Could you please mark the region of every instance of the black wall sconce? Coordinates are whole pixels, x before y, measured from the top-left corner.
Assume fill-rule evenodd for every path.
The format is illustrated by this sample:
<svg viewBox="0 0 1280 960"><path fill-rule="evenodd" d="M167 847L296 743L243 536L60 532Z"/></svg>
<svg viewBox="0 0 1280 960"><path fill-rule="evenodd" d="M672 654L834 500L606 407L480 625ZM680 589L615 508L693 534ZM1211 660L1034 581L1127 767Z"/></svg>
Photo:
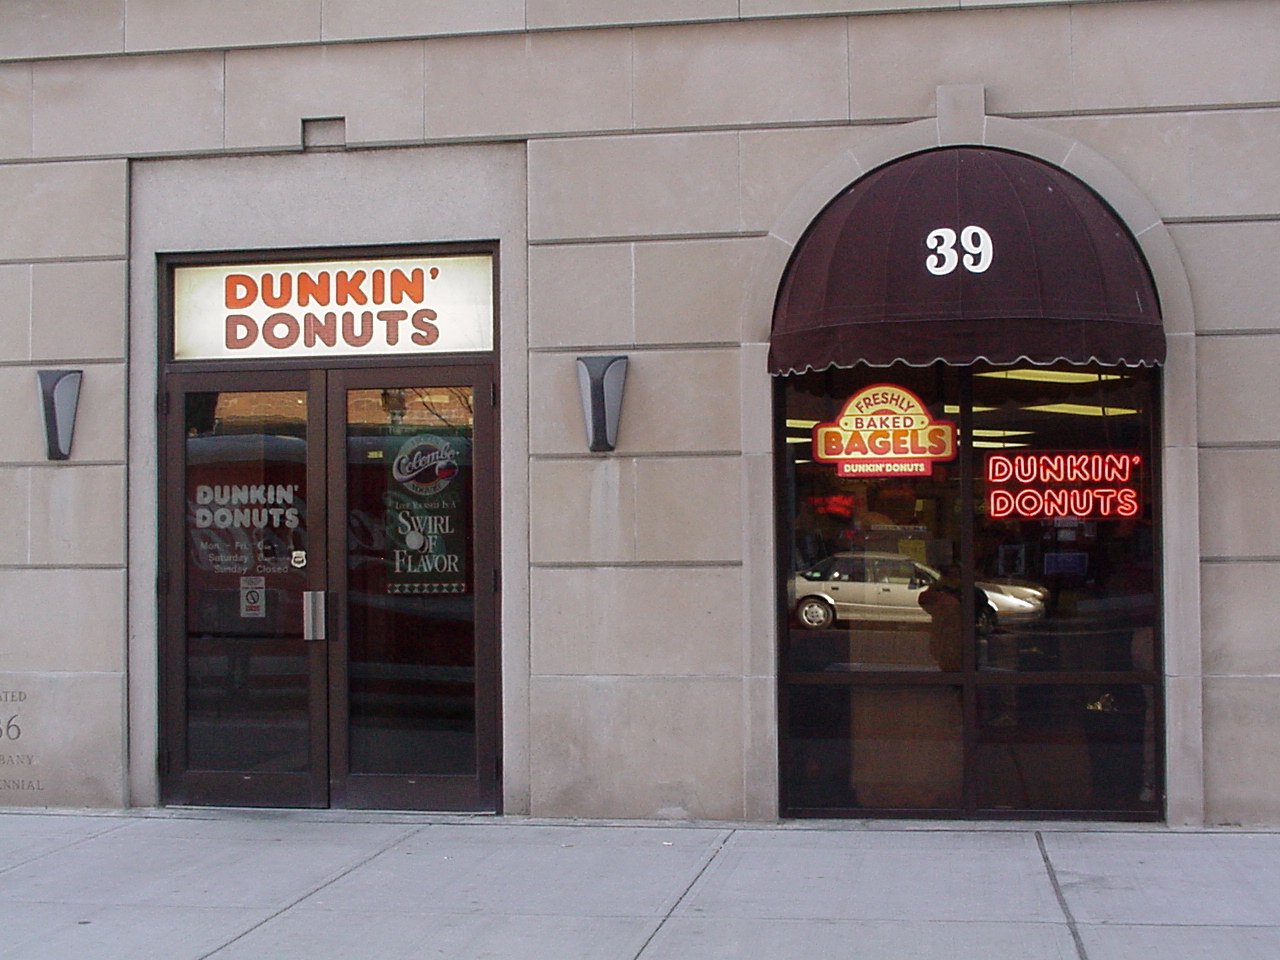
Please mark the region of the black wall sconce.
<svg viewBox="0 0 1280 960"><path fill-rule="evenodd" d="M51 460L67 460L70 456L80 389L83 375L81 370L41 370L37 371L47 445L47 458Z"/></svg>
<svg viewBox="0 0 1280 960"><path fill-rule="evenodd" d="M589 450L593 452L607 452L615 450L628 357L622 356L577 357L578 376Z"/></svg>

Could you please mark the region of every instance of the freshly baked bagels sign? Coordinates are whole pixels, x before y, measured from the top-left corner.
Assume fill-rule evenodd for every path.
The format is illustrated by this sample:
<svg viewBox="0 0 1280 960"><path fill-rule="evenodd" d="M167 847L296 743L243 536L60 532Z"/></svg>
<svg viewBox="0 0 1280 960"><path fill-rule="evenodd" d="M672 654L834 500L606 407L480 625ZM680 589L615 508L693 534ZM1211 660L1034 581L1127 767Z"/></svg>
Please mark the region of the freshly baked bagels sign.
<svg viewBox="0 0 1280 960"><path fill-rule="evenodd" d="M425 354L485 351L493 348L493 293L492 258L488 254L433 257L177 267L174 274L174 355L176 360Z"/></svg>
<svg viewBox="0 0 1280 960"><path fill-rule="evenodd" d="M851 396L833 422L817 424L813 429L812 444L814 460L835 465L839 476L871 476L932 475L934 461L949 461L956 456L955 427L951 422L933 420L920 398L907 389L892 384L878 384L866 388Z"/></svg>

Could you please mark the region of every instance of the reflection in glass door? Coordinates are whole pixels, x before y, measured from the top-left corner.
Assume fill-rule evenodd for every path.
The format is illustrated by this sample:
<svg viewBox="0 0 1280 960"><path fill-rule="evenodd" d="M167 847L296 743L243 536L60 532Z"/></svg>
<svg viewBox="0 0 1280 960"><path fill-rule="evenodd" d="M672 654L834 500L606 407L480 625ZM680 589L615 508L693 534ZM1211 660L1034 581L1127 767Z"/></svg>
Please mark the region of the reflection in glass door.
<svg viewBox="0 0 1280 960"><path fill-rule="evenodd" d="M226 376L192 374L172 380L168 432L172 463L182 468L168 483L166 550L183 560L166 586L166 798L169 802L430 809L490 809L496 805L496 678L491 405L475 406L488 367L435 371L342 370Z"/></svg>
<svg viewBox="0 0 1280 960"><path fill-rule="evenodd" d="M477 709L483 698L477 688L477 650L477 569L491 569L490 545L476 542L476 392L472 384L382 382L391 385L355 386L361 375L348 372L331 382L331 404L344 410L345 481L334 517L333 537L339 537L338 523L345 523L346 560L332 574L343 595L344 644L334 649L347 677L331 704L333 724L343 742L335 744L335 803L390 806L412 805L410 797L419 784L434 783L439 805L462 790L448 806L465 805L461 798L480 775L478 742L488 749L491 732L478 724Z"/></svg>
<svg viewBox="0 0 1280 960"><path fill-rule="evenodd" d="M1156 374L1148 369L1056 366L897 366L790 376L784 382L786 456L781 461L784 620L780 680L783 809L790 815L1058 815L1152 819L1161 811L1159 528L1155 466ZM949 421L960 438L953 454L928 463L930 430Z"/></svg>

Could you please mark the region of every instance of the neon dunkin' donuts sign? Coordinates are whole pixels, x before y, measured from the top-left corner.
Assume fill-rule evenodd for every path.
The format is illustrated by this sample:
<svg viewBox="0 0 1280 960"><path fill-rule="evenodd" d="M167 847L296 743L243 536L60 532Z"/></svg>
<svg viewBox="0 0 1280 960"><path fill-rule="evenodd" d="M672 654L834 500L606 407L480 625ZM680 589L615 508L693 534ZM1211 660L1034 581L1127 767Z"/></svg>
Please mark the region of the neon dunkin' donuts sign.
<svg viewBox="0 0 1280 960"><path fill-rule="evenodd" d="M920 398L907 389L892 384L878 384L864 389L851 396L833 422L817 424L813 429L812 444L814 460L835 465L839 476L871 476L932 475L934 461L950 461L956 455L955 428L949 421L934 421Z"/></svg>
<svg viewBox="0 0 1280 960"><path fill-rule="evenodd" d="M1053 519L1057 518L1104 519L1135 517L1141 512L1140 486L1141 455L1133 453L1097 452L992 454L986 460L987 500L988 515L994 519Z"/></svg>

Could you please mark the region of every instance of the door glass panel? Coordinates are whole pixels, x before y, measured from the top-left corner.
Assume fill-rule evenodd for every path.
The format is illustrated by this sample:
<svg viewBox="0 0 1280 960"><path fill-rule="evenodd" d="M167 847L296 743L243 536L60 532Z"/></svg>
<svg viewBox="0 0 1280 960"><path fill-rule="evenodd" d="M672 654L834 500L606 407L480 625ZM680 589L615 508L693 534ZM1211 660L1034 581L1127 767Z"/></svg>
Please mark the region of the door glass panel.
<svg viewBox="0 0 1280 960"><path fill-rule="evenodd" d="M963 703L961 687L887 684L872 686L796 684L788 688L786 708L788 733L783 746L789 773L785 787L789 807L816 809L958 809L963 801Z"/></svg>
<svg viewBox="0 0 1280 960"><path fill-rule="evenodd" d="M307 533L306 445L307 405L304 391L260 391L188 393L185 402L186 591L187 651L186 670L188 766L192 769L295 773L309 768L308 651L302 636L302 593L306 587Z"/></svg>
<svg viewBox="0 0 1280 960"><path fill-rule="evenodd" d="M980 670L1106 672L1154 669L1157 630L1155 506L1152 477L1153 374L1145 369L1059 366L1052 367L974 368L974 473L976 480L975 566L997 610L999 632L979 648L978 665Z"/></svg>
<svg viewBox="0 0 1280 960"><path fill-rule="evenodd" d="M1156 815L1160 808L1158 517L1155 476L1158 375L1154 370L1089 366L978 363L965 368L860 367L785 377L780 390L784 405L781 564L786 601L781 660L782 785L785 809L806 811L872 809L1059 811ZM948 422L958 430L953 453L943 443L931 463L936 428Z"/></svg>
<svg viewBox="0 0 1280 960"><path fill-rule="evenodd" d="M847 434L849 447L883 442L895 462L884 470L927 469L927 473L845 474L840 466L820 459L814 449L814 427L838 421L849 399L875 385L889 383L909 391L923 404L929 421L958 424L958 383L956 371L941 365L924 369L898 366L888 369L834 370L787 379L787 466L794 498L788 668L801 671L956 670L964 637L958 600L951 612L939 584L944 572L960 561L960 472L954 459L909 464L911 448L928 434L895 426L908 418L900 415L876 417L886 428ZM903 456L892 456L895 441L907 451Z"/></svg>
<svg viewBox="0 0 1280 960"><path fill-rule="evenodd" d="M472 774L476 771L475 628L472 471L473 395L470 387L408 387L347 390L346 435L348 478L348 657L349 767L352 774Z"/></svg>
<svg viewBox="0 0 1280 960"><path fill-rule="evenodd" d="M1150 684L1108 684L993 685L979 690L976 781L979 807L990 809L1153 811L1158 810L1155 692Z"/></svg>

